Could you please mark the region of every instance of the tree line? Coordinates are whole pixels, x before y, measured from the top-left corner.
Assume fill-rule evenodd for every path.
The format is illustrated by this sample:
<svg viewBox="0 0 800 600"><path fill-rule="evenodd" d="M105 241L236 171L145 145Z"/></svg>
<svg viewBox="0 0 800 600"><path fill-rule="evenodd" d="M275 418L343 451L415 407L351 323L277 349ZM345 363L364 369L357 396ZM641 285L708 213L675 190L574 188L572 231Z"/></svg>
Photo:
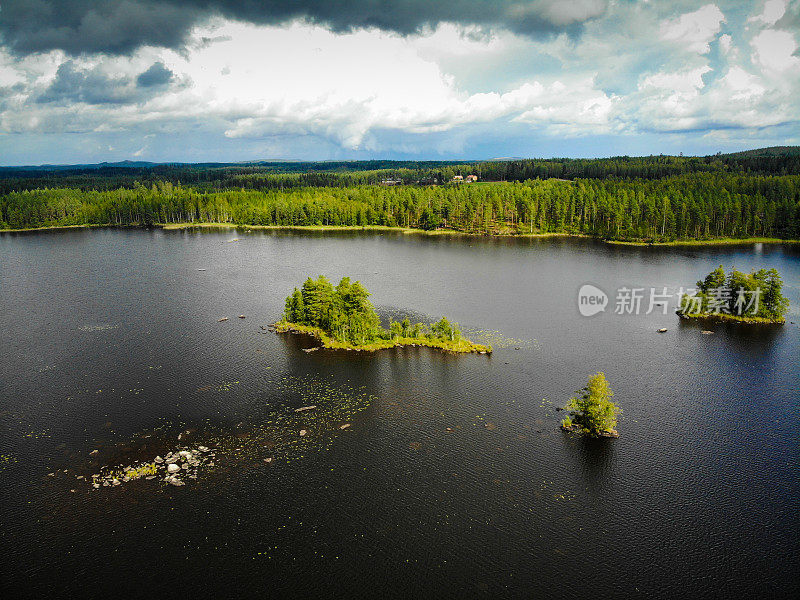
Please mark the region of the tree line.
<svg viewBox="0 0 800 600"><path fill-rule="evenodd" d="M580 233L607 239L665 241L679 239L770 237L800 239L800 175L768 176L714 172L683 174L660 179L578 179L574 181L546 180L477 184L410 186L357 185L346 187L298 187L285 189L205 191L196 187L163 182L109 190L87 190L64 188L25 190L0 195L0 228L22 228L63 225L96 224L149 226L156 224L203 222L285 226L385 226L427 229L445 228L480 234L511 233Z"/></svg>

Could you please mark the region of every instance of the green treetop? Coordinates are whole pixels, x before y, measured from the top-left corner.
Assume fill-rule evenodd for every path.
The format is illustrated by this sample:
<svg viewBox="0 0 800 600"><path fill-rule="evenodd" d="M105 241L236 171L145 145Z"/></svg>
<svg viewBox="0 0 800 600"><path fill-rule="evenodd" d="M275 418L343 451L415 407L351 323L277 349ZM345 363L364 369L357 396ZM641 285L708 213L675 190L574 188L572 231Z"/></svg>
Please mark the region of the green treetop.
<svg viewBox="0 0 800 600"><path fill-rule="evenodd" d="M705 279L696 283L699 290L703 293L709 292L709 290L724 287L726 279L725 271L722 265L720 265L706 276Z"/></svg>
<svg viewBox="0 0 800 600"><path fill-rule="evenodd" d="M589 377L587 386L578 392L579 396L571 398L565 408L570 414L562 423L566 428L575 425L579 425L585 433L596 436L615 430L618 415L623 411L609 399L614 395L603 373L599 372Z"/></svg>

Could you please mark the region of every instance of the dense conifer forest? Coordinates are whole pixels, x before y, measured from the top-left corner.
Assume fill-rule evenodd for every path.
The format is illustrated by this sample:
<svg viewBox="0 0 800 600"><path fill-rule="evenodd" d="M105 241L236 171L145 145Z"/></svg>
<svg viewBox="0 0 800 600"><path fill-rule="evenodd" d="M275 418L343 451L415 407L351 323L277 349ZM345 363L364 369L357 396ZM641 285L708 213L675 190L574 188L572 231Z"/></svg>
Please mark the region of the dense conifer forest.
<svg viewBox="0 0 800 600"><path fill-rule="evenodd" d="M775 148L730 155L702 157L620 157L605 159L539 159L460 163L371 161L330 163L274 163L183 165L111 165L55 168L0 168L0 228L11 229L83 224L152 226L158 224L205 222L281 226L376 226L454 230L483 234L575 233L615 240L663 241L697 239L769 237L800 239L800 152L795 148ZM478 183L453 183L454 176L478 175Z"/></svg>

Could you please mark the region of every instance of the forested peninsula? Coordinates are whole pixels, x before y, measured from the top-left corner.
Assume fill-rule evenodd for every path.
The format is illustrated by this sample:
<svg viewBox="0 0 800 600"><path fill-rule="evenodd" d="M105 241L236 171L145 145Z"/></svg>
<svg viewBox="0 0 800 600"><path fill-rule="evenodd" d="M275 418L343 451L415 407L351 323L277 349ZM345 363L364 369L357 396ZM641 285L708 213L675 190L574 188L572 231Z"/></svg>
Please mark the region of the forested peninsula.
<svg viewBox="0 0 800 600"><path fill-rule="evenodd" d="M761 239L771 241L800 240L800 153L797 148L778 148L767 152L708 157L654 157L581 160L564 159L499 161L479 163L397 163L374 161L363 163L259 163L232 165L170 165L0 169L0 230L86 225L145 226L210 223L249 226L332 228L396 228L484 235L586 235L609 241L641 243Z"/></svg>

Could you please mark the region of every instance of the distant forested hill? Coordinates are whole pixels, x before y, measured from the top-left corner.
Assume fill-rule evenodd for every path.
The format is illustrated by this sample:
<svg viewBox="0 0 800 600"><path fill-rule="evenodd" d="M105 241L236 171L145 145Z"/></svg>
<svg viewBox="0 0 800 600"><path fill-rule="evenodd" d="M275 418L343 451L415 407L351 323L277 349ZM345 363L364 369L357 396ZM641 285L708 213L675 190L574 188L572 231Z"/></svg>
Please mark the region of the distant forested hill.
<svg viewBox="0 0 800 600"><path fill-rule="evenodd" d="M772 147L769 147L743 151L722 155L728 157L763 157L768 156L772 157L777 156L796 156L800 155L800 146L776 146Z"/></svg>

